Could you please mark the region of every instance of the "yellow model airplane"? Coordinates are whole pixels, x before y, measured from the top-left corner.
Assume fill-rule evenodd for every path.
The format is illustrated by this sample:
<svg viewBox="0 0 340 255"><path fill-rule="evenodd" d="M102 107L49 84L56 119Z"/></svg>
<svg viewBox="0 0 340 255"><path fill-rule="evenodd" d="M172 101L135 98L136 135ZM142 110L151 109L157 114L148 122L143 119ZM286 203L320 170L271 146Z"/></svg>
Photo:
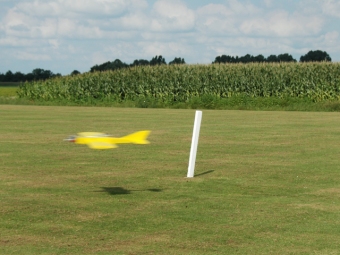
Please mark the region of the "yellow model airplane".
<svg viewBox="0 0 340 255"><path fill-rule="evenodd" d="M79 133L75 136L71 136L63 140L73 142L77 144L86 144L89 148L94 149L110 149L117 148L117 144L124 144L128 143L137 144L149 144L149 140L146 140L150 133L149 129L144 131L139 131L123 137L118 138L110 136L104 133L92 132L83 132Z"/></svg>

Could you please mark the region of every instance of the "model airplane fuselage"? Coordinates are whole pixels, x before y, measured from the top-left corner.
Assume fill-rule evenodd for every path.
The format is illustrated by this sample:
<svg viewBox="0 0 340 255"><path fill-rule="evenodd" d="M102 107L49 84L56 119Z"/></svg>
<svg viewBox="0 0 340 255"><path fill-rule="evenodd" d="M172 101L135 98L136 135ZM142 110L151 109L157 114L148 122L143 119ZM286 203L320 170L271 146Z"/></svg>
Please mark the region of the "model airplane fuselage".
<svg viewBox="0 0 340 255"><path fill-rule="evenodd" d="M150 133L149 129L144 131L139 131L123 137L118 138L108 135L104 133L92 132L81 132L74 136L71 136L64 140L68 141L73 142L77 144L85 144L89 147L93 149L110 149L117 148L117 144L124 144L128 143L137 144L149 144L147 138Z"/></svg>

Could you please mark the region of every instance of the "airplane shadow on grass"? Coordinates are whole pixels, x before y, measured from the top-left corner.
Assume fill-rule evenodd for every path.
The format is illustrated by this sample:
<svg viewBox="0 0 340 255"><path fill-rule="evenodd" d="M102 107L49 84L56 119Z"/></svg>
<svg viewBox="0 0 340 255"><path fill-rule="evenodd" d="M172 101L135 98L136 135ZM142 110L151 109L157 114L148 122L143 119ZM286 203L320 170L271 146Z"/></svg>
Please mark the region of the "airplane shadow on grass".
<svg viewBox="0 0 340 255"><path fill-rule="evenodd" d="M144 192L144 191L153 192L160 192L163 190L159 189L154 189L136 190L130 190L120 187L101 187L101 190L95 192L105 192L111 195L126 195L130 194L135 191Z"/></svg>
<svg viewBox="0 0 340 255"><path fill-rule="evenodd" d="M132 193L133 192L162 192L162 189L152 188L154 189L136 190L129 190L122 187L101 187L101 190L99 191L94 191L97 192L104 192L109 194L110 195L127 195ZM211 173L215 171L214 170L211 170L201 173L195 175L195 177L206 175Z"/></svg>

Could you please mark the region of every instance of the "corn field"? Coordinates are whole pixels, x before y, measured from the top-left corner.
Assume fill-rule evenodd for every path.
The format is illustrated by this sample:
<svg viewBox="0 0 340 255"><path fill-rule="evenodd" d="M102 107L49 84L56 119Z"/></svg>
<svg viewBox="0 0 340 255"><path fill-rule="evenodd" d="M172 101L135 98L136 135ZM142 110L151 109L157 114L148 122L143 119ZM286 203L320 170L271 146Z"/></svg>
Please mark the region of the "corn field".
<svg viewBox="0 0 340 255"><path fill-rule="evenodd" d="M143 66L104 72L86 73L79 75L54 78L44 81L31 82L22 84L18 91L19 97L35 100L55 100L64 99L72 101L108 99L114 101L135 100L143 98L151 98L159 100L170 100L176 102L186 102L192 98L208 95L218 98L227 98L240 95L252 97L289 97L308 98L316 102L326 100L340 100L340 63L324 63L270 63L233 64L187 65L177 65Z"/></svg>

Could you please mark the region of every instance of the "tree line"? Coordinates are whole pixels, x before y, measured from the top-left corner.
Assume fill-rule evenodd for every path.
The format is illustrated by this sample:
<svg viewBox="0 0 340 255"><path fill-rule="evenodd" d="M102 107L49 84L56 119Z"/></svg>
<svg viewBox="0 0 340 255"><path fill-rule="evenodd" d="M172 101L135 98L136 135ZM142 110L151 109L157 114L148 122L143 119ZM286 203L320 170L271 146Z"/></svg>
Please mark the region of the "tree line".
<svg viewBox="0 0 340 255"><path fill-rule="evenodd" d="M240 63L263 62L271 63L280 62L297 62L297 60L292 57L292 55L285 53L286 54L272 55L271 55L266 58L262 55L254 56L247 54L244 56L240 57L236 56L237 57L225 55L218 56L216 57L214 62L211 63ZM331 58L327 52L319 50L315 50L317 51L310 51L306 54L300 57L300 62L323 62L321 61L331 62Z"/></svg>
<svg viewBox="0 0 340 255"><path fill-rule="evenodd" d="M12 71L8 71L4 74L0 72L0 82L20 82L38 80L44 80L59 76L63 76L59 73L55 74L51 71L38 68L37 68L32 71L32 72L25 74L18 72L13 73Z"/></svg>
<svg viewBox="0 0 340 255"><path fill-rule="evenodd" d="M230 63L249 63L253 62L260 63L292 62L298 62L289 53L283 53L285 54L271 55L266 58L262 55L255 56L248 54L242 57L225 55L217 56L213 62L213 64ZM113 70L137 66L143 66L148 65L152 66L159 65L165 65L167 64L164 58L160 55L154 57L150 60L141 59L135 60L131 64L127 64L118 59L113 61L109 61L99 65L96 65L90 68L90 72ZM62 75L58 73L56 74L48 70L38 68L27 74L19 72L14 73L9 71L4 74L0 72L0 82L20 82L38 80L44 80ZM300 62L322 62L320 61L332 62L331 58L326 51L317 50L315 51L310 51L306 54L300 57ZM176 58L168 63L169 65L178 64L185 64L184 58ZM70 75L77 75L81 73L76 70L73 70Z"/></svg>
<svg viewBox="0 0 340 255"><path fill-rule="evenodd" d="M90 72L101 71L113 70L130 67L150 65L151 66L167 64L165 60L161 55L153 57L150 61L144 59L134 60L132 64L127 64L118 59L112 62L109 61L104 63L100 65L96 65L92 67L91 66ZM185 64L185 60L183 58L179 58L175 57L173 61L169 62L169 65L178 64Z"/></svg>

